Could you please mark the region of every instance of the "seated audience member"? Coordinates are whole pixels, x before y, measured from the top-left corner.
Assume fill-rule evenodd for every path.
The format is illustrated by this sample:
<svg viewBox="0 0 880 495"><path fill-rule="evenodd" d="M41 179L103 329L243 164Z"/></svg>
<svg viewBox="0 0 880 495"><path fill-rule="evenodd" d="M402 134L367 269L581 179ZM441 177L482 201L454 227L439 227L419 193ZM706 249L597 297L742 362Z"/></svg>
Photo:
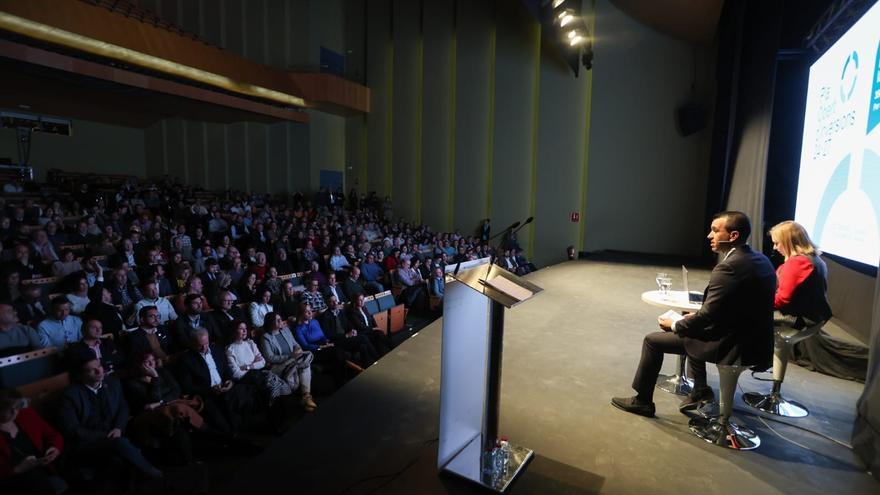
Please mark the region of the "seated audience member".
<svg viewBox="0 0 880 495"><path fill-rule="evenodd" d="M271 371L287 383L292 391L298 391L302 394L301 402L305 410L310 412L318 408L311 395L311 365L313 358L312 353L303 350L278 313L268 313L264 321L263 330L259 346L261 351L269 366Z"/></svg>
<svg viewBox="0 0 880 495"><path fill-rule="evenodd" d="M242 303L248 304L257 300L258 298L258 294L257 275L251 271L247 271L242 277L237 292L239 302Z"/></svg>
<svg viewBox="0 0 880 495"><path fill-rule="evenodd" d="M14 301L14 306L19 316L19 320L30 326L36 326L41 320L47 316L50 306L48 299L42 295L42 290L40 286L33 284L22 285L21 296Z"/></svg>
<svg viewBox="0 0 880 495"><path fill-rule="evenodd" d="M318 313L322 313L326 310L327 306L323 296L319 291L320 284L317 280L311 279L306 286L307 290L300 295L301 302L309 305L312 310Z"/></svg>
<svg viewBox="0 0 880 495"><path fill-rule="evenodd" d="M159 316L157 308L150 306L141 307L138 315L140 324L138 328L123 336L127 346L127 356L132 357L140 356L149 352L162 362L167 362L172 354L172 344L171 339L162 328L159 322Z"/></svg>
<svg viewBox="0 0 880 495"><path fill-rule="evenodd" d="M160 296L158 284L155 280L149 279L142 283L141 289L144 297L135 304L135 316L139 313L140 309L146 306L152 306L156 307L159 313L160 324L164 325L169 321L176 320L178 315L170 301L166 298Z"/></svg>
<svg viewBox="0 0 880 495"><path fill-rule="evenodd" d="M141 356L133 356L131 363L129 377L124 384L125 395L128 401L133 418L130 424L131 436L137 445L154 453L154 457L172 465L186 465L192 460L190 432L204 428L204 420L196 409L201 407L201 399L182 397L180 387L173 375L152 353L148 352Z"/></svg>
<svg viewBox="0 0 880 495"><path fill-rule="evenodd" d="M140 292L128 278L128 271L124 268L117 268L113 273L113 277L108 283L108 288L112 295L113 303L121 308L122 313L127 316L131 314L134 310L134 305L143 298Z"/></svg>
<svg viewBox="0 0 880 495"><path fill-rule="evenodd" d="M267 288L263 287L258 292L259 300L250 303L249 309L250 321L254 328L261 328L266 314L274 311L273 307L271 303L272 295L271 291Z"/></svg>
<svg viewBox="0 0 880 495"><path fill-rule="evenodd" d="M221 287L220 282L221 276L218 259L211 257L206 259L205 264L205 269L201 272L199 272L199 277L201 278L203 287L202 292L208 301L214 301Z"/></svg>
<svg viewBox="0 0 880 495"><path fill-rule="evenodd" d="M13 305L7 301L0 301L0 357L9 356L38 349L42 347L41 342L36 330L26 325L20 323Z"/></svg>
<svg viewBox="0 0 880 495"><path fill-rule="evenodd" d="M442 299L444 295L445 289L445 277L443 271L440 267L435 267L429 285L429 289L430 295Z"/></svg>
<svg viewBox="0 0 880 495"><path fill-rule="evenodd" d="M283 248L276 249L276 255L275 260L273 265L277 270L280 275L286 275L294 273L296 270L293 262L291 262L288 256L287 250Z"/></svg>
<svg viewBox="0 0 880 495"><path fill-rule="evenodd" d="M86 316L83 321L82 332L83 337L80 341L70 344L68 348L67 353L72 356L77 355L85 357L92 355L98 358L107 375L121 369L123 364L123 356L118 350L112 338L102 338L103 332L103 327L101 321L93 317Z"/></svg>
<svg viewBox="0 0 880 495"><path fill-rule="evenodd" d="M13 301L19 298L23 287L21 283L20 275L14 268L4 267L2 273L0 276L0 299L5 300Z"/></svg>
<svg viewBox="0 0 880 495"><path fill-rule="evenodd" d="M313 261L310 265L310 269L303 275L307 278L318 281L320 289L326 286L328 282L326 275L320 271L319 264L317 261Z"/></svg>
<svg viewBox="0 0 880 495"><path fill-rule="evenodd" d="M262 286L270 290L273 298L279 296L281 292L281 288L284 282L279 278L277 269L274 267L269 267L264 278Z"/></svg>
<svg viewBox="0 0 880 495"><path fill-rule="evenodd" d="M54 277L63 277L83 270L82 264L77 260L74 252L70 249L62 249L60 260L53 262L51 272Z"/></svg>
<svg viewBox="0 0 880 495"><path fill-rule="evenodd" d="M30 255L30 249L28 245L24 244L17 244L13 249L14 259L9 261L4 264L5 271L16 271L19 275L19 280L25 280L42 277L42 266L37 262L32 261Z"/></svg>
<svg viewBox="0 0 880 495"><path fill-rule="evenodd" d="M327 338L339 349L355 356L354 360L363 368L367 368L376 361L379 357L367 334L361 335L351 324L336 297L332 296L328 298L328 309L321 317L321 326Z"/></svg>
<svg viewBox="0 0 880 495"><path fill-rule="evenodd" d="M335 297L340 304L348 303L349 299L344 292L341 285L337 284L337 274L331 271L327 275L327 284L322 291L325 301L329 301L329 297Z"/></svg>
<svg viewBox="0 0 880 495"><path fill-rule="evenodd" d="M256 390L250 385L232 382L233 376L225 354L221 348L211 344L208 331L199 326L190 330L190 348L181 355L176 365L176 375L183 393L201 397L204 402L204 407L201 413L206 422L214 429L227 434L240 430L252 413L258 409L256 401Z"/></svg>
<svg viewBox="0 0 880 495"><path fill-rule="evenodd" d="M210 339L215 342L220 342L224 341L224 336L212 317L211 318L207 312L203 312L202 300L202 296L195 294L190 294L186 296L185 305L185 311L174 321L173 328L173 343L177 351L182 351L188 349L191 345L190 333L193 328L202 328L209 332Z"/></svg>
<svg viewBox="0 0 880 495"><path fill-rule="evenodd" d="M186 310L186 305L190 295L197 295L202 301L202 310L209 311L211 308L203 292L204 286L201 278L196 275L190 275L185 281L183 292L178 295L175 301L174 308L178 314L184 313Z"/></svg>
<svg viewBox="0 0 880 495"><path fill-rule="evenodd" d="M268 397L271 406L281 396L292 394L292 390L289 383L268 369L266 360L262 355L254 341L249 338L249 329L247 323L242 320L231 322L229 327L231 331L231 342L226 348L226 356L234 379L255 385Z"/></svg>
<svg viewBox="0 0 880 495"><path fill-rule="evenodd" d="M375 254L369 253L365 261L360 268L364 281L364 285L368 293L373 294L384 291L385 289L381 281L384 277L384 272L380 264L376 262Z"/></svg>
<svg viewBox="0 0 880 495"><path fill-rule="evenodd" d="M65 492L68 486L57 474L55 462L63 448L63 438L54 428L41 418L37 412L26 405L25 399L14 389L0 389L0 488L6 494L24 494L57 495Z"/></svg>
<svg viewBox="0 0 880 495"><path fill-rule="evenodd" d="M387 329L379 329L375 320L371 314L365 309L365 296L362 294L355 298L353 302L348 309L348 320L353 329L357 331L359 335L364 335L368 337L379 357L383 356L390 350L390 346L387 335Z"/></svg>
<svg viewBox="0 0 880 495"><path fill-rule="evenodd" d="M118 474L119 465L130 466L147 477L161 478L164 474L152 465L124 434L129 418L129 408L123 396L119 382L111 377L106 377L99 360L93 356L83 358L77 356L71 367L72 384L63 392L59 415L59 425L68 445L68 450L77 467L101 472L105 475Z"/></svg>
<svg viewBox="0 0 880 495"><path fill-rule="evenodd" d="M785 261L777 270L777 288L774 299L774 308L779 314L774 318L777 326L785 326L799 329L826 321L831 318L832 312L827 299L827 268L820 256L821 252L811 241L807 232L800 224L792 221L784 221L771 228L770 233L774 249L782 255Z"/></svg>
<svg viewBox="0 0 880 495"><path fill-rule="evenodd" d="M410 260L407 259L402 261L396 272L396 278L398 285L402 288L401 299L408 308L422 308L426 307L426 303L425 282L421 278L417 270L412 268Z"/></svg>
<svg viewBox="0 0 880 495"><path fill-rule="evenodd" d="M82 336L81 332L82 322L80 318L70 314L70 304L65 296L58 296L52 300L51 304L50 315L39 324L37 328L37 332L40 340L41 347L56 347L60 349L64 348L68 344L81 340Z"/></svg>
<svg viewBox="0 0 880 495"><path fill-rule="evenodd" d="M333 248L333 253L330 258L329 262L331 269L336 272L340 272L345 268L350 266L348 259L343 255L339 246Z"/></svg>
<svg viewBox="0 0 880 495"><path fill-rule="evenodd" d="M75 315L80 315L84 312L86 307L89 303L89 287L86 276L73 278L75 284L73 292L71 292L66 295L68 300L71 304L71 313Z"/></svg>
<svg viewBox="0 0 880 495"><path fill-rule="evenodd" d="M523 270L523 274L527 274L537 270L537 268L530 262L526 258L523 249L517 248L512 251L517 264Z"/></svg>
<svg viewBox="0 0 880 495"><path fill-rule="evenodd" d="M156 283L159 289L159 297L165 297L175 294L171 284L171 283L165 275L165 267L161 264L156 263L151 266L150 277L145 278L152 278Z"/></svg>
<svg viewBox="0 0 880 495"><path fill-rule="evenodd" d="M114 305L112 299L112 294L105 288L99 284L89 289L89 297L91 301L85 309L84 316L93 317L101 321L104 331L113 335L118 339L125 328L125 323L119 308Z"/></svg>
<svg viewBox="0 0 880 495"><path fill-rule="evenodd" d="M653 417L655 410L653 394L665 353L687 355L690 374L694 381L693 391L679 405L681 411L696 409L702 402L713 399L714 395L706 380L706 361L724 365L740 364L765 368L769 365L773 347L773 299L776 288L776 279L772 265L765 256L752 250L746 241L752 229L747 216L740 212L730 211L717 214L712 221L708 237L712 251L721 255L721 260L712 271L701 309L677 321L661 317L658 322L663 331L648 334L643 341L642 354L632 385L638 395L627 398L612 398L612 405L632 414Z"/></svg>
<svg viewBox="0 0 880 495"><path fill-rule="evenodd" d="M230 323L235 320L244 318L244 312L235 304L236 300L234 294L228 290L224 290L219 293L217 301L217 307L208 314L214 321L216 328L221 329L227 328Z"/></svg>
<svg viewBox="0 0 880 495"><path fill-rule="evenodd" d="M288 280L283 283L281 293L274 303L273 306L275 310L285 321L292 317L296 316L300 304L299 295L296 290L292 281Z"/></svg>
<svg viewBox="0 0 880 495"><path fill-rule="evenodd" d="M345 295L347 301L352 301L359 295L364 294L367 292L361 273L360 268L356 266L353 266L348 274L342 284L342 290Z"/></svg>
<svg viewBox="0 0 880 495"><path fill-rule="evenodd" d="M298 343L303 349L313 353L318 361L329 364L338 384L342 382L345 363L345 356L326 336L318 321L314 319L314 313L308 303L302 303L300 309L293 334Z"/></svg>

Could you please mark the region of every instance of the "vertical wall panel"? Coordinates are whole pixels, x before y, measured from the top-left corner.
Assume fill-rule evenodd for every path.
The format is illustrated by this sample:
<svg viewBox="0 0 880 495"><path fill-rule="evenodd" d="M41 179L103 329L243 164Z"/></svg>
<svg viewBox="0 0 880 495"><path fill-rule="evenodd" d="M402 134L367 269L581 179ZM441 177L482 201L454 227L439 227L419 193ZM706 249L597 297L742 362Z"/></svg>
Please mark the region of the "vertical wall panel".
<svg viewBox="0 0 880 495"><path fill-rule="evenodd" d="M389 166L392 151L388 146L390 137L389 126L392 117L390 113L391 93L394 89L390 87L390 76L393 72L392 46L390 28L390 0L367 0L367 85L371 90L371 112L367 117L367 136L368 154L366 191L374 191L381 196L389 194Z"/></svg>
<svg viewBox="0 0 880 495"><path fill-rule="evenodd" d="M185 180L187 176L186 163L186 141L184 135L184 120L177 118L166 120L166 127L165 150L167 165L167 173L172 176Z"/></svg>
<svg viewBox="0 0 880 495"><path fill-rule="evenodd" d="M567 245L577 245L579 227L569 219L570 212L579 211L581 206L581 189L584 152L586 79L574 77L569 68L552 53L545 44L540 66L540 102L537 155L538 159L535 206L535 222L533 242L533 258L538 266L564 260ZM526 248L525 239L520 238L520 244Z"/></svg>
<svg viewBox="0 0 880 495"><path fill-rule="evenodd" d="M245 57L258 63L267 63L266 41L266 28L265 5L264 0L248 0L245 5L243 12L242 22L244 26L245 42Z"/></svg>
<svg viewBox="0 0 880 495"><path fill-rule="evenodd" d="M538 62L538 51L536 45L538 25L525 15L513 9L502 9L499 4L496 44L495 86L493 160L491 217L494 231L498 231L516 221L525 219L530 213L531 175L533 151L533 133L537 131L534 119L535 66ZM528 237L527 226L517 234L521 240Z"/></svg>
<svg viewBox="0 0 880 495"><path fill-rule="evenodd" d="M221 4L224 8L223 16L224 22L224 48L240 55L244 56L244 37L243 14L244 0L226 0Z"/></svg>
<svg viewBox="0 0 880 495"><path fill-rule="evenodd" d="M393 202L396 215L403 215L408 219L415 219L418 199L417 194L419 188L416 183L421 157L417 155L421 138L419 98L421 34L420 29L420 3L411 1L397 1L393 3L394 47L394 75L393 96L392 180Z"/></svg>
<svg viewBox="0 0 880 495"><path fill-rule="evenodd" d="M674 109L689 99L696 56L700 61L696 89L703 95L712 84L711 57L706 51L663 35L635 21L606 0L596 2L597 14L597 42L594 49L597 63L593 72L594 92L592 107L591 143L585 242L586 250L609 249L661 253L699 254L703 248L702 244L707 164L711 133L708 129L682 138L675 129ZM646 221L646 208L651 210L652 221ZM641 225L638 229L621 227L625 225ZM645 80L650 80L650 91L646 91ZM627 139L629 145L621 146L620 139ZM712 101L707 95L702 101Z"/></svg>
<svg viewBox="0 0 880 495"><path fill-rule="evenodd" d="M187 142L187 149L188 183L201 186L205 186L205 148L203 123L194 121L185 121L185 126Z"/></svg>
<svg viewBox="0 0 880 495"><path fill-rule="evenodd" d="M306 192L310 190L311 165L310 134L310 129L306 126L288 122L287 126L289 151L291 158L290 175L290 190Z"/></svg>
<svg viewBox="0 0 880 495"><path fill-rule="evenodd" d="M179 0L180 2L179 7L183 17L179 21L180 25L186 30L192 33L200 34L201 30L200 13L200 4L198 0Z"/></svg>
<svg viewBox="0 0 880 495"><path fill-rule="evenodd" d="M249 176L249 185L248 190L255 191L265 191L269 189L269 185L267 180L269 167L267 153L267 125L260 123L251 123L247 125L247 141Z"/></svg>
<svg viewBox="0 0 880 495"><path fill-rule="evenodd" d="M360 193L365 192L366 164L366 125L364 117L358 116L356 117L350 117L346 119L345 147L346 151L345 160L346 165L345 170L346 189L354 188Z"/></svg>
<svg viewBox="0 0 880 495"><path fill-rule="evenodd" d="M226 149L226 137L225 126L221 124L211 123L206 123L206 152L207 179L206 188L211 189L226 189L228 186L226 175L226 164L227 160Z"/></svg>
<svg viewBox="0 0 880 495"><path fill-rule="evenodd" d="M424 23L423 36L424 42L423 89L422 136L422 221L436 229L448 230L452 227L448 221L450 179L450 164L452 149L451 143L452 87L451 74L454 61L452 51L454 26L452 0L424 2Z"/></svg>
<svg viewBox="0 0 880 495"><path fill-rule="evenodd" d="M492 2L488 0L474 0L458 3L457 32L457 46L462 48L457 51L455 102L455 156L454 189L455 198L453 224L467 236L476 231L480 221L486 214L486 196L488 180L489 85L490 35L492 24Z"/></svg>
<svg viewBox="0 0 880 495"><path fill-rule="evenodd" d="M144 130L145 168L145 173L147 177L158 177L164 174L165 167L164 166L162 126L162 122L157 122Z"/></svg>
<svg viewBox="0 0 880 495"><path fill-rule="evenodd" d="M268 59L266 63L276 68L284 70L287 69L288 63L287 59L289 51L288 41L288 28L286 14L287 2L280 0L268 0L266 5L267 9L266 15L267 19L266 33L268 42Z"/></svg>
<svg viewBox="0 0 880 495"><path fill-rule="evenodd" d="M222 34L224 29L223 22L223 11L222 0L199 0L201 7L201 14L203 18L203 31L200 35L210 42L218 46L223 46L223 41Z"/></svg>
<svg viewBox="0 0 880 495"><path fill-rule="evenodd" d="M289 161L286 128L286 123L277 123L268 126L268 161L269 165L268 172L268 191L275 193L287 190L288 171Z"/></svg>
<svg viewBox="0 0 880 495"><path fill-rule="evenodd" d="M248 190L248 165L246 123L238 123L226 126L226 131L228 162L228 180L231 188L241 190Z"/></svg>
<svg viewBox="0 0 880 495"><path fill-rule="evenodd" d="M310 111L309 136L311 155L310 160L312 165L308 179L312 189L317 189L319 186L321 170L343 171L345 159L345 118L322 112Z"/></svg>
<svg viewBox="0 0 880 495"><path fill-rule="evenodd" d="M289 21L287 25L292 27L289 40L290 45L288 67L301 69L309 67L309 57L310 49L309 44L310 38L309 34L312 27L309 22L309 0L287 0Z"/></svg>

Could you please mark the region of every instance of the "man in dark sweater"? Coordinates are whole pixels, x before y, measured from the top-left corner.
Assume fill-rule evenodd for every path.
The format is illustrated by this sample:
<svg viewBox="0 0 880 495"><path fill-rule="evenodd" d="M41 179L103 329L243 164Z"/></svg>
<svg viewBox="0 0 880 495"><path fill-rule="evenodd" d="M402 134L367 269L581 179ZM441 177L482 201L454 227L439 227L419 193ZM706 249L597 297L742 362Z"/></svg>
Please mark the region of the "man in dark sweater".
<svg viewBox="0 0 880 495"><path fill-rule="evenodd" d="M105 379L104 371L99 360L93 354L89 356L78 356L71 368L71 375L75 381L63 393L59 416L59 426L69 446L67 450L72 453L72 457L79 466L88 470L103 470L109 473L114 464L128 465L147 477L158 478L163 476L162 472L151 464L123 433L129 417L129 410L124 398L118 381L109 377ZM93 462L98 459L109 459L115 462Z"/></svg>

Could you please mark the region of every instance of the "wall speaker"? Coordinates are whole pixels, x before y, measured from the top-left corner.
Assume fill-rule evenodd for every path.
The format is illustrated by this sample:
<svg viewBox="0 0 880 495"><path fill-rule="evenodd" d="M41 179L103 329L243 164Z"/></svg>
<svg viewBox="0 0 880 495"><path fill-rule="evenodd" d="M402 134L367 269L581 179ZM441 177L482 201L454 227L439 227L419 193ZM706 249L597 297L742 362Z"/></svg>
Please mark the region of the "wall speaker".
<svg viewBox="0 0 880 495"><path fill-rule="evenodd" d="M675 112L676 124L677 129L681 136L688 136L704 129L706 124L705 109L702 103L694 102L689 102L678 107Z"/></svg>

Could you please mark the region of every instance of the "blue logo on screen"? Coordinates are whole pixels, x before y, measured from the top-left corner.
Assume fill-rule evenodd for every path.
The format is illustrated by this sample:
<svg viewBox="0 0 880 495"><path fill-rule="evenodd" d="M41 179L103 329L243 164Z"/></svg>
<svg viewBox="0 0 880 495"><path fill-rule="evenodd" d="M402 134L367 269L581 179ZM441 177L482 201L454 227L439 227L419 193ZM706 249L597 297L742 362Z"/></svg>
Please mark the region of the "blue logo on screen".
<svg viewBox="0 0 880 495"><path fill-rule="evenodd" d="M841 79L840 94L841 102L846 102L851 98L856 85L859 66L859 59L857 51L853 51L847 58L842 69Z"/></svg>
<svg viewBox="0 0 880 495"><path fill-rule="evenodd" d="M880 43L878 43L873 79L872 89L869 98L869 110L866 134L870 134L871 131L880 124Z"/></svg>

